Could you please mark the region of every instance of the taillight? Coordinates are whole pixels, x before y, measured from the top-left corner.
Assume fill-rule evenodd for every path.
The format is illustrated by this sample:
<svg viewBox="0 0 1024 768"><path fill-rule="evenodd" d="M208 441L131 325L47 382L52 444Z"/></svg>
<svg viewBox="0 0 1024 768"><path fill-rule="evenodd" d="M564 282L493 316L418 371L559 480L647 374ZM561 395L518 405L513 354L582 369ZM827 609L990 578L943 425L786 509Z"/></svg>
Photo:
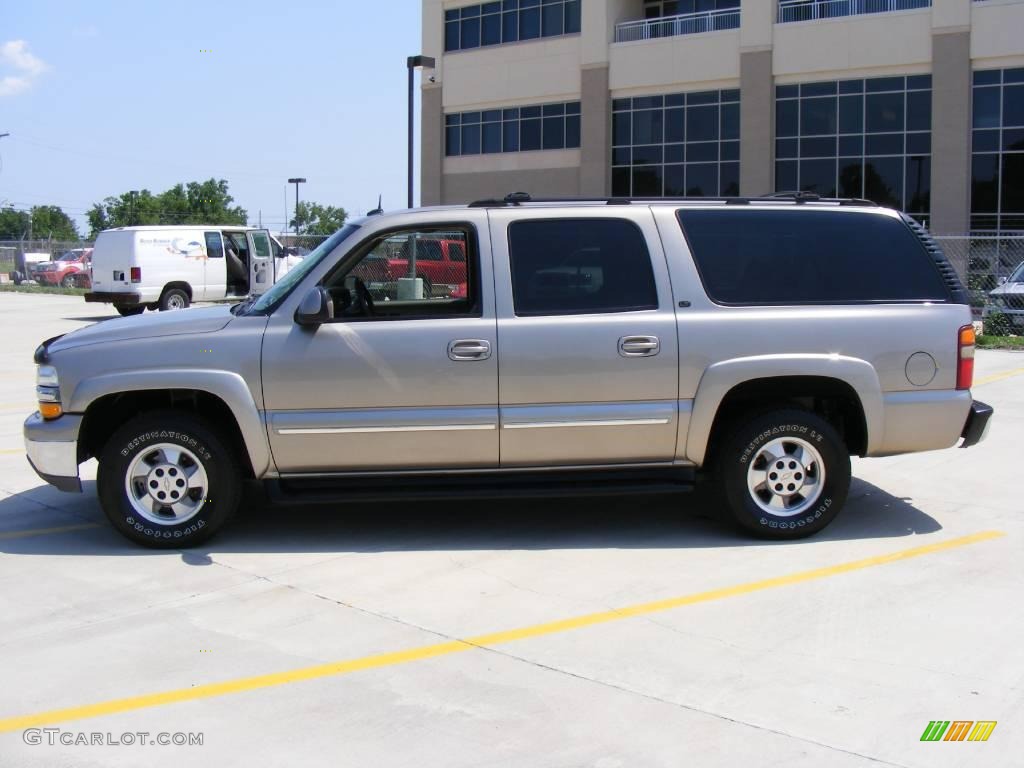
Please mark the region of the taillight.
<svg viewBox="0 0 1024 768"><path fill-rule="evenodd" d="M142 278L141 275L141 267L131 267L130 272L130 277L131 283L141 283Z"/></svg>
<svg viewBox="0 0 1024 768"><path fill-rule="evenodd" d="M972 325L961 327L958 333L958 349L957 390L967 390L971 388L973 381L975 350L975 332Z"/></svg>

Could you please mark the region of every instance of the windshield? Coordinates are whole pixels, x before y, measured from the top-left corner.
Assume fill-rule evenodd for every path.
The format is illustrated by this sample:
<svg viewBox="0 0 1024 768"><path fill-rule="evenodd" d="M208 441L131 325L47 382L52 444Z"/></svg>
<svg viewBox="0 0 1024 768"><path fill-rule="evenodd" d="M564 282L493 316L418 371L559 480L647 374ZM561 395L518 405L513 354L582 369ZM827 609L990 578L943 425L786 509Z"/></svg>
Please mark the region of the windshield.
<svg viewBox="0 0 1024 768"><path fill-rule="evenodd" d="M1019 283L1024 282L1024 263L1021 263L1009 278L1007 282L1015 283Z"/></svg>
<svg viewBox="0 0 1024 768"><path fill-rule="evenodd" d="M346 224L305 257L269 290L261 296L247 309L245 313L269 313L330 253L343 241L359 228L357 224Z"/></svg>

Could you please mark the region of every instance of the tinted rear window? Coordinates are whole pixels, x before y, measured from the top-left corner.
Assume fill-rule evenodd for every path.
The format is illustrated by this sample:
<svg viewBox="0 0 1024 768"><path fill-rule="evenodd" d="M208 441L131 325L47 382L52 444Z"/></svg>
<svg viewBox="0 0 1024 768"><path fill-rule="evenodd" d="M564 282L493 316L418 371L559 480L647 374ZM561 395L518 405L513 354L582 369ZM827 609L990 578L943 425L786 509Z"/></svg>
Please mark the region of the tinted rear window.
<svg viewBox="0 0 1024 768"><path fill-rule="evenodd" d="M938 270L913 233L902 221L883 215L843 211L681 210L677 212L709 298L722 304L819 304L948 300L948 293Z"/></svg>
<svg viewBox="0 0 1024 768"><path fill-rule="evenodd" d="M657 295L651 262L643 234L635 224L626 220L598 219L549 219L515 222L509 225L509 245L515 313L520 316L619 312L657 309Z"/></svg>

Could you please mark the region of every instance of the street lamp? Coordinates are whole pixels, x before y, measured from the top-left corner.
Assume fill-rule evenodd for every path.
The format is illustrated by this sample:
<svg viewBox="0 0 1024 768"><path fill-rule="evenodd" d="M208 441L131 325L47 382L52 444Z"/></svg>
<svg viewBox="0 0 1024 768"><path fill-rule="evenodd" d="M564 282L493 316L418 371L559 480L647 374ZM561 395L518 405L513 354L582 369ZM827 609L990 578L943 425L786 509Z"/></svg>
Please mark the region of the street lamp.
<svg viewBox="0 0 1024 768"><path fill-rule="evenodd" d="M414 173L413 152L414 112L414 70L421 68L430 69L435 68L435 59L428 56L418 55L407 58L408 80L408 202L407 208L413 208L413 177Z"/></svg>
<svg viewBox="0 0 1024 768"><path fill-rule="evenodd" d="M299 196L299 184L306 183L306 178L289 178L287 183L295 185L295 225L296 245L299 232L298 212Z"/></svg>

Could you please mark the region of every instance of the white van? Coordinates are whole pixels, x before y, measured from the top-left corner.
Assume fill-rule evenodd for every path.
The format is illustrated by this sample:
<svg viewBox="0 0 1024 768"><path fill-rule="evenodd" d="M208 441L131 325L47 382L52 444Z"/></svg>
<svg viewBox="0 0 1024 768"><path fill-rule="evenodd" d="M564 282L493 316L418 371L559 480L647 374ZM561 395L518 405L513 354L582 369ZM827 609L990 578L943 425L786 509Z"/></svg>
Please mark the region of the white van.
<svg viewBox="0 0 1024 768"><path fill-rule="evenodd" d="M282 245L265 230L242 227L184 225L180 226L139 226L104 230L97 237L92 259L92 290L84 296L86 302L112 303L121 315L141 314L146 308L166 310L187 308L192 302L235 300L263 293L299 259L285 255Z"/></svg>

